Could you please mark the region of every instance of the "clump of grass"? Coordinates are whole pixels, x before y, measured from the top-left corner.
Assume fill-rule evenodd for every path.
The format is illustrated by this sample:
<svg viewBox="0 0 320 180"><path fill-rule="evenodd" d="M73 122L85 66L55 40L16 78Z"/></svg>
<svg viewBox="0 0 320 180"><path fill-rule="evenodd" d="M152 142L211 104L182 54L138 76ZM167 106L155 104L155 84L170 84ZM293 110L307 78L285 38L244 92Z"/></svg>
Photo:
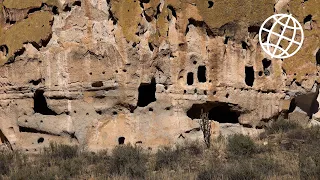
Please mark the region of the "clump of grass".
<svg viewBox="0 0 320 180"><path fill-rule="evenodd" d="M53 159L63 159L63 160L75 158L77 155L78 157L79 151L80 151L78 146L72 146L63 144L51 143L50 144L48 148L44 148L43 154L48 158Z"/></svg>
<svg viewBox="0 0 320 180"><path fill-rule="evenodd" d="M109 170L111 174L121 175L122 174L126 174L131 177L142 178L144 177L147 169L146 167L147 159L147 155L143 150L142 148L138 147L134 147L131 145L120 145L122 146L118 146L113 149L111 158L110 163L110 168Z"/></svg>
<svg viewBox="0 0 320 180"><path fill-rule="evenodd" d="M276 121L274 121L271 125L266 128L266 133L269 134L281 133L285 133L289 131L294 129L301 128L301 124L300 126L297 122L293 121L286 120L281 118Z"/></svg>
<svg viewBox="0 0 320 180"><path fill-rule="evenodd" d="M254 154L256 152L257 148L257 147L253 140L248 136L247 136L240 134L237 134L233 135L228 138L228 142L227 147L228 155L233 157L250 156Z"/></svg>

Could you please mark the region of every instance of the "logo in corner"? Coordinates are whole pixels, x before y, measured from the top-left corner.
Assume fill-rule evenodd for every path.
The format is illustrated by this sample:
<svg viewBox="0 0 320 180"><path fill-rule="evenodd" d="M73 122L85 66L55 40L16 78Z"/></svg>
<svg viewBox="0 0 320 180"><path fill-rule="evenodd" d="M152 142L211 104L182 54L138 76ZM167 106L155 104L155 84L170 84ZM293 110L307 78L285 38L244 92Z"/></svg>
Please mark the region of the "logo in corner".
<svg viewBox="0 0 320 180"><path fill-rule="evenodd" d="M264 21L259 31L259 41L262 48L265 52L273 58L277 58L282 59L288 58L296 54L300 49L303 43L304 38L304 34L303 29L300 23L292 15L284 14L276 14L271 16Z"/></svg>

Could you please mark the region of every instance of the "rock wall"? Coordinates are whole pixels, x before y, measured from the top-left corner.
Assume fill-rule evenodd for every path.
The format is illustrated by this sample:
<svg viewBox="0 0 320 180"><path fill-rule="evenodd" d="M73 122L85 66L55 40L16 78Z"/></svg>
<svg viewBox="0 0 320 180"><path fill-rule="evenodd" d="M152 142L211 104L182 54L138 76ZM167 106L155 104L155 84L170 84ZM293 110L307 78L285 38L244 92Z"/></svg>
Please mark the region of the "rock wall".
<svg viewBox="0 0 320 180"><path fill-rule="evenodd" d="M319 40L320 2L316 0L277 0L248 0L239 2L238 0L159 0L0 0L0 135L2 143L9 143L11 149L22 148L30 152L38 151L51 141L85 146L91 150L109 148L122 143L140 144L144 147L153 149L163 145L171 145L188 140L202 139L202 133L196 120L200 118L201 110L207 111L212 122L214 136L220 134L220 130L228 127L226 123L242 132L257 133L269 119L278 116L280 112L289 108L290 100L294 95L310 92L319 77L317 66L320 62ZM258 31L263 21L272 14L289 12L303 24L306 38L302 49L297 55L287 59L273 59L264 54L258 42Z"/></svg>

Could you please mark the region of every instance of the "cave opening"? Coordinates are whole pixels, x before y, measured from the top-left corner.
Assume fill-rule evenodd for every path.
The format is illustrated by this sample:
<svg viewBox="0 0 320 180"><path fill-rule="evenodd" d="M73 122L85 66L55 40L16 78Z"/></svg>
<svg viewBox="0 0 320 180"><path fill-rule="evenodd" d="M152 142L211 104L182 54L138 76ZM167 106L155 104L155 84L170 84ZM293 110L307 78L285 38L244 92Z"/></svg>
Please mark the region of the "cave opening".
<svg viewBox="0 0 320 180"><path fill-rule="evenodd" d="M317 66L320 66L320 49L319 49L316 54L316 60Z"/></svg>
<svg viewBox="0 0 320 180"><path fill-rule="evenodd" d="M246 66L245 69L245 81L246 85L251 86L252 88L254 81L254 77L255 79L254 74L254 70L252 66Z"/></svg>
<svg viewBox="0 0 320 180"><path fill-rule="evenodd" d="M204 66L199 66L198 68L198 72L197 77L198 75L198 81L202 83L205 82L206 82L206 67Z"/></svg>
<svg viewBox="0 0 320 180"><path fill-rule="evenodd" d="M44 91L39 89L35 91L34 96L34 111L35 113L39 113L43 115L57 115L57 113L53 111L48 107L45 96L44 95Z"/></svg>
<svg viewBox="0 0 320 180"><path fill-rule="evenodd" d="M263 67L265 69L269 68L271 65L272 61L266 58L265 57L262 61Z"/></svg>
<svg viewBox="0 0 320 180"><path fill-rule="evenodd" d="M310 14L308 15L304 18L304 24L312 20L312 15Z"/></svg>
<svg viewBox="0 0 320 180"><path fill-rule="evenodd" d="M8 51L9 51L7 46L6 45L2 45L1 47L0 45L0 57L4 57L8 55Z"/></svg>
<svg viewBox="0 0 320 180"><path fill-rule="evenodd" d="M38 144L39 144L44 142L44 138L42 137L41 137L37 140Z"/></svg>
<svg viewBox="0 0 320 180"><path fill-rule="evenodd" d="M199 104L193 104L191 108L187 111L187 116L192 119L200 119L202 110L203 112L208 112L208 116L209 120L213 120L218 122L221 123L238 123L239 121L239 117L241 113L237 108L237 106L235 106L229 103L221 102L205 102L207 103Z"/></svg>
<svg viewBox="0 0 320 180"><path fill-rule="evenodd" d="M248 45L245 41L241 41L241 43L242 49L248 50L246 49L248 49Z"/></svg>
<svg viewBox="0 0 320 180"><path fill-rule="evenodd" d="M263 69L265 75L268 76L270 75L270 69L272 61L266 58L265 57L262 61Z"/></svg>
<svg viewBox="0 0 320 180"><path fill-rule="evenodd" d="M214 4L214 2L210 0L208 2L208 8L212 8Z"/></svg>
<svg viewBox="0 0 320 180"><path fill-rule="evenodd" d="M144 107L155 101L156 101L155 92L156 94L156 83L155 78L152 78L151 83L141 83L138 89L139 92L138 97L138 101L137 106L142 107Z"/></svg>
<svg viewBox="0 0 320 180"><path fill-rule="evenodd" d="M194 79L193 74L194 73L190 72L187 74L187 84L189 85L193 85Z"/></svg>
<svg viewBox="0 0 320 180"><path fill-rule="evenodd" d="M125 137L119 137L118 139L118 143L119 145L124 144L125 140Z"/></svg>

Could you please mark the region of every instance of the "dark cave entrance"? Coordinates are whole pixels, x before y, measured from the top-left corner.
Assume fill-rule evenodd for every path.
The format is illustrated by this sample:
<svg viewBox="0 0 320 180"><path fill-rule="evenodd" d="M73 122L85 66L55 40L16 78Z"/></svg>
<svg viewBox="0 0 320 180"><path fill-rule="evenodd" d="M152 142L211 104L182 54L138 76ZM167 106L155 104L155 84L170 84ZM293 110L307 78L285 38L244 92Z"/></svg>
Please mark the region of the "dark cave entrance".
<svg viewBox="0 0 320 180"><path fill-rule="evenodd" d="M245 69L245 81L246 85L251 86L252 88L254 81L254 70L252 66L246 66Z"/></svg>
<svg viewBox="0 0 320 180"><path fill-rule="evenodd" d="M320 49L319 49L316 54L316 60L317 66L320 66Z"/></svg>
<svg viewBox="0 0 320 180"><path fill-rule="evenodd" d="M194 81L193 73L191 72L190 71L187 75L187 84L189 85L193 85Z"/></svg>
<svg viewBox="0 0 320 180"><path fill-rule="evenodd" d="M118 139L118 143L119 145L124 144L125 140L125 137L119 137Z"/></svg>
<svg viewBox="0 0 320 180"><path fill-rule="evenodd" d="M141 107L145 107L146 106L152 102L156 101L155 95L156 91L156 83L155 78L152 78L151 83L141 83L139 88L138 89L139 92L137 106Z"/></svg>
<svg viewBox="0 0 320 180"><path fill-rule="evenodd" d="M57 115L57 113L53 111L49 108L48 107L46 100L46 98L44 96L44 91L42 90L36 90L34 96L34 111L35 113L39 113L43 115Z"/></svg>
<svg viewBox="0 0 320 180"><path fill-rule="evenodd" d="M237 106L227 103L223 102L205 102L207 103L199 104L193 104L191 108L187 111L187 116L191 118L192 119L200 119L201 113L202 110L209 113L208 116L210 120L212 120L216 121L220 123L238 123L241 112L237 107Z"/></svg>
<svg viewBox="0 0 320 180"><path fill-rule="evenodd" d="M265 57L262 61L263 69L265 75L268 76L270 75L270 69L272 61L266 58Z"/></svg>
<svg viewBox="0 0 320 180"><path fill-rule="evenodd" d="M197 77L198 75L198 81L204 83L202 82L206 82L206 67L204 66L199 66L198 68L198 72Z"/></svg>

